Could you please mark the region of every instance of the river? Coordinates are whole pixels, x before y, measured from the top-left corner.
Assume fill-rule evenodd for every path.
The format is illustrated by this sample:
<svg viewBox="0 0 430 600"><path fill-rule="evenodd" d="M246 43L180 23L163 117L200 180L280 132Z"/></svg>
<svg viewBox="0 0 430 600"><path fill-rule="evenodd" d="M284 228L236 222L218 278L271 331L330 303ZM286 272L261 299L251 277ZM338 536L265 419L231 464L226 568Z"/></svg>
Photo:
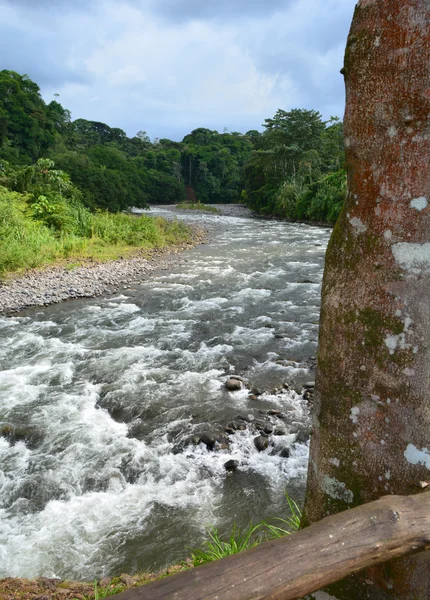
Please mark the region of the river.
<svg viewBox="0 0 430 600"><path fill-rule="evenodd" d="M0 319L0 577L15 576L32 578L42 576L87 580L123 572L152 571L189 556L187 548L201 545L208 524L224 532L260 519L286 515L285 490L300 503L303 498L308 456L309 406L299 392L280 388L285 381L297 386L313 377L312 364L316 353L322 270L330 229L299 224L226 216L192 214L179 217L213 226L211 241L186 253L181 264L108 297L75 301L27 311L19 316ZM240 415L247 428L225 436L227 442L212 451L194 438L204 431L222 435L225 426ZM235 373L266 393L250 400L248 388L228 393L224 381ZM268 449L259 453L254 444L258 420L269 421L278 435L270 434ZM223 465L231 458L239 462L237 470L228 473ZM268 410L282 410L281 418L267 415ZM169 214L168 209L156 209L155 214Z"/></svg>

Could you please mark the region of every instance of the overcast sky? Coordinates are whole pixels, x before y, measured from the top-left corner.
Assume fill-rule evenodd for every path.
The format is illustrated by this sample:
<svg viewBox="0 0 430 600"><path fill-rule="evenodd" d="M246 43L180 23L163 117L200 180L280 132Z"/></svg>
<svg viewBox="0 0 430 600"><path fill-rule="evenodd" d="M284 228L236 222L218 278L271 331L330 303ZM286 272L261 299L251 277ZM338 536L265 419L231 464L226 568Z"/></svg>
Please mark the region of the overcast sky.
<svg viewBox="0 0 430 600"><path fill-rule="evenodd" d="M113 127L121 127L131 136L144 129L152 137L179 139L196 127L245 132L250 129L260 129L265 118L273 116L277 109L306 108L319 110L325 118L335 115L344 116L344 85L340 72L346 40L356 0L0 0L0 67L26 73L39 84L44 98L48 103L58 93L63 106L71 110L73 119L80 118L102 121Z"/></svg>

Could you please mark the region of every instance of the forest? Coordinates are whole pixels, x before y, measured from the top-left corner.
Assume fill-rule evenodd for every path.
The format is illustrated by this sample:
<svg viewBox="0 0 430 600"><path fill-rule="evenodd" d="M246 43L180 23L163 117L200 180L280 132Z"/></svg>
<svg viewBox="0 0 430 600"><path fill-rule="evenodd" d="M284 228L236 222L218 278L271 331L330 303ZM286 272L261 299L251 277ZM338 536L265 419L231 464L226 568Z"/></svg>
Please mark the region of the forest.
<svg viewBox="0 0 430 600"><path fill-rule="evenodd" d="M143 130L130 139L123 130L99 122L76 118L55 99L48 104L43 100L38 85L27 76L3 69L0 73L0 186L20 194L27 194L36 214L44 216L50 226L61 227L70 220L70 205L112 212L127 210L132 206L144 208L151 204L170 204L184 201L210 203L245 203L259 214L301 221L332 223L336 221L346 194L346 174L344 168L343 123L335 116L324 122L321 114L315 110L295 109L290 111L278 110L274 116L265 120L263 132L256 129L243 133L225 131L221 133L203 128L195 129L180 142L163 139L150 140Z"/></svg>

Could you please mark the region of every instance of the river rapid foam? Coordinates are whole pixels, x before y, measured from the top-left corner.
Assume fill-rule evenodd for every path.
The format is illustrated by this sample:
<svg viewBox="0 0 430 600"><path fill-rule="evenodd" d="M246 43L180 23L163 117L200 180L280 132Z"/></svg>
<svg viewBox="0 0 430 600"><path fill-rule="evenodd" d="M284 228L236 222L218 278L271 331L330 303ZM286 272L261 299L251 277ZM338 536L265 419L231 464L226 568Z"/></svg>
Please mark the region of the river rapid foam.
<svg viewBox="0 0 430 600"><path fill-rule="evenodd" d="M72 579L91 579L125 571L154 570L181 559L204 539L207 525L215 525L221 532L265 518L286 515L285 489L300 502L303 495L308 457L309 404L294 389L281 390L283 382L302 382L310 378L309 360L316 352L321 284L324 255L330 232L325 228L246 218L196 214L180 217L213 226L212 241L188 252L180 267L158 272L114 297L83 300L28 311L20 316L0 319L0 576L55 576ZM228 436L228 447L211 450L194 438L204 431L222 433L226 424L240 416L252 422L264 414L280 435L271 435L268 449L258 453L254 443L256 433L251 426ZM266 393L252 400L247 389L228 393L224 381L233 374L241 375ZM238 470L228 474L223 466L230 458L239 461ZM267 416L267 410L282 411L282 428L277 415ZM168 215L167 209L157 209L156 214Z"/></svg>

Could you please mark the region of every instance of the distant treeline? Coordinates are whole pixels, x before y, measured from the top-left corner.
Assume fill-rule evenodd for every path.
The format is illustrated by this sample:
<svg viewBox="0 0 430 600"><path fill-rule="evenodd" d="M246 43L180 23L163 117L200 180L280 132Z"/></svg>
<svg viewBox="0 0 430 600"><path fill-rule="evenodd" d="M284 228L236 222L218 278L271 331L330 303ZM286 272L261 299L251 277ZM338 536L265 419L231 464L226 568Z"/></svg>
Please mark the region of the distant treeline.
<svg viewBox="0 0 430 600"><path fill-rule="evenodd" d="M342 205L346 191L342 124L336 117L325 123L318 112L311 110L278 111L272 119L266 119L263 133L253 129L244 134L237 132L218 132L203 128L195 129L180 142L163 139L151 141L143 130L130 139L124 131L99 122L80 119L72 121L70 112L55 100L47 104L42 99L38 85L25 75L3 69L0 73L0 185L22 193L28 192L31 185L31 166L41 159L50 158L56 169L68 174L72 183L80 193L80 201L90 209L106 209L113 212L124 210L131 206L144 207L151 203L176 203L186 199L208 203L244 202L259 213L299 220L334 222Z"/></svg>

